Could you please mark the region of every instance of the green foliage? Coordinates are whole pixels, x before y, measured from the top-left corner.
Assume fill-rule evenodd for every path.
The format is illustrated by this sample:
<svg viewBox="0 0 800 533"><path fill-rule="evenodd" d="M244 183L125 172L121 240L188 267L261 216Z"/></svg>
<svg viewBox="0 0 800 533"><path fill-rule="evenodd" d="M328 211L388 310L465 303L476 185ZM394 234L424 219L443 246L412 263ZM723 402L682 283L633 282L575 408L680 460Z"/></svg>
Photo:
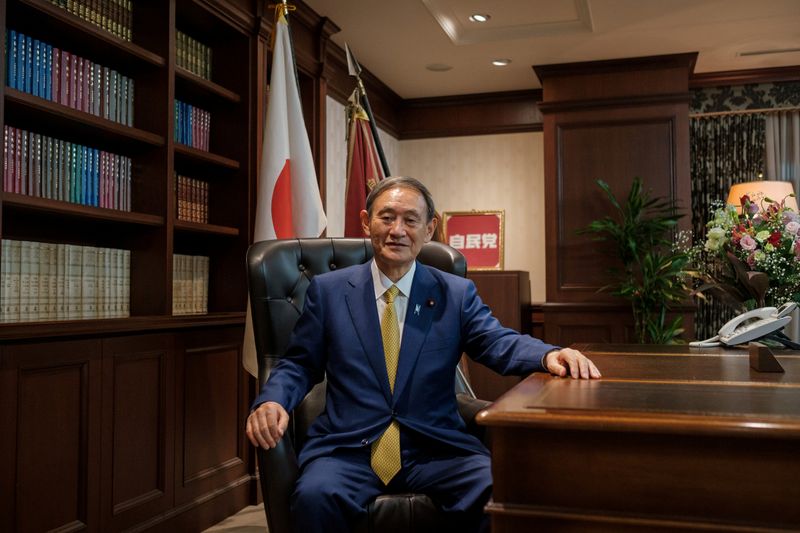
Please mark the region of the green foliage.
<svg viewBox="0 0 800 533"><path fill-rule="evenodd" d="M612 245L605 250L620 260L623 268L611 270L615 281L602 289L631 302L637 338L642 343L668 344L678 342L678 337L683 332L680 315L669 323L666 315L671 306L684 300L689 291L685 281L689 258L687 254L674 248L671 238L677 228L678 221L683 215L677 214L674 203L658 198L651 198L649 192L642 188L641 178L634 179L625 204L621 204L604 181L597 179L597 184L604 191L613 210L612 214L592 222L579 233L594 233L594 240L607 242Z"/></svg>

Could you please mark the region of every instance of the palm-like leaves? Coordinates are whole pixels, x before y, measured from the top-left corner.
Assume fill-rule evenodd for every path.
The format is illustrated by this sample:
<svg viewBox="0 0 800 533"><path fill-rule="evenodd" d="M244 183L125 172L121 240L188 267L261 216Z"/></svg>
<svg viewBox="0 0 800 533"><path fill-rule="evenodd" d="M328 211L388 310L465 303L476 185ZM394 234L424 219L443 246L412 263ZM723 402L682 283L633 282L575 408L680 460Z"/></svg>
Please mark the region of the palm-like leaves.
<svg viewBox="0 0 800 533"><path fill-rule="evenodd" d="M612 271L615 281L603 289L630 301L634 316L636 332L640 342L673 343L682 332L680 317L667 324L666 314L671 305L682 301L689 292L685 283L687 266L689 259L687 254L673 250L670 238L682 215L677 214L673 203L659 198L651 198L648 192L643 189L640 178L635 178L625 203L620 204L607 183L601 180L597 181L614 210L612 214L590 223L581 233L593 233L595 240L613 242L615 250L608 250L620 259L624 269Z"/></svg>

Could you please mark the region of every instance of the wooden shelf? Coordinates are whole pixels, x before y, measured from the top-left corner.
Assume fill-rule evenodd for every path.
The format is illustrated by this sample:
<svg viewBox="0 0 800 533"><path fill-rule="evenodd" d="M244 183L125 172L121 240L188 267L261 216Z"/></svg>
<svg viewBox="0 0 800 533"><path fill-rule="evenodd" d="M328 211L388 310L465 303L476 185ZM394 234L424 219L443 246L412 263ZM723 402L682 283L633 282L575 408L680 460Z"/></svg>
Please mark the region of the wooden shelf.
<svg viewBox="0 0 800 533"><path fill-rule="evenodd" d="M0 341L33 338L41 339L53 337L66 337L87 335L126 333L143 331L166 330L206 327L224 326L229 325L236 326L244 324L245 312L222 312L197 315L163 316L138 316L122 318L75 320L36 322L4 323L0 325Z"/></svg>
<svg viewBox="0 0 800 533"><path fill-rule="evenodd" d="M44 211L51 214L56 214L85 219L105 220L129 224L159 227L164 225L164 217L155 215L109 209L70 203L62 201L30 196L15 193L5 192L2 195L2 202L5 209L33 211Z"/></svg>
<svg viewBox="0 0 800 533"><path fill-rule="evenodd" d="M131 42L122 39L92 24L45 0L9 0L7 19L18 21L18 25L11 25L12 29L36 34L48 43L48 36L56 32L77 49L68 51L78 53L91 50L96 60L110 64L116 67L131 67L131 62L139 64L135 66L164 67L166 62L163 57Z"/></svg>
<svg viewBox="0 0 800 533"><path fill-rule="evenodd" d="M177 159L182 159L187 162L192 163L200 163L213 165L220 168L224 168L234 170L240 169L240 163L235 160L187 146L183 144L176 143L174 146L174 151Z"/></svg>
<svg viewBox="0 0 800 533"><path fill-rule="evenodd" d="M240 234L238 228L216 225L185 221L176 219L174 222L174 227L176 231L180 231L196 233L202 233L218 235L237 236Z"/></svg>
<svg viewBox="0 0 800 533"><path fill-rule="evenodd" d="M177 66L175 69L177 89L180 94L185 93L190 96L189 101L193 97L201 101L207 101L209 96L215 99L235 104L241 102L241 98L238 94L210 81L196 75L187 70Z"/></svg>
<svg viewBox="0 0 800 533"><path fill-rule="evenodd" d="M5 87L5 103L6 123L27 130L34 128L37 132L51 135L58 138L67 137L81 140L82 144L88 140L96 144L116 150L126 146L130 147L131 143L141 146L164 146L164 140L162 136L118 123L99 117L7 87Z"/></svg>

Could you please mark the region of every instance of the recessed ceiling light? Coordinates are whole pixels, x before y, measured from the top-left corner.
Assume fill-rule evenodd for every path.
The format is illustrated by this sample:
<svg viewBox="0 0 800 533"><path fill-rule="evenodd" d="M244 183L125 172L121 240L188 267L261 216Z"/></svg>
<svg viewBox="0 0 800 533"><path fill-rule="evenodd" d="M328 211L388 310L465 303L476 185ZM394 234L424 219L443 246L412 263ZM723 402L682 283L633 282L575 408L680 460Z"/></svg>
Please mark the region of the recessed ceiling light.
<svg viewBox="0 0 800 533"><path fill-rule="evenodd" d="M492 65L497 66L506 66L511 63L511 59L496 59L492 60Z"/></svg>
<svg viewBox="0 0 800 533"><path fill-rule="evenodd" d="M453 67L449 65L440 63L432 63L425 66L427 70L435 72L443 72L451 70Z"/></svg>
<svg viewBox="0 0 800 533"><path fill-rule="evenodd" d="M476 13L474 14L473 14L468 17L471 22L483 23L488 21L491 17L491 16L487 14Z"/></svg>

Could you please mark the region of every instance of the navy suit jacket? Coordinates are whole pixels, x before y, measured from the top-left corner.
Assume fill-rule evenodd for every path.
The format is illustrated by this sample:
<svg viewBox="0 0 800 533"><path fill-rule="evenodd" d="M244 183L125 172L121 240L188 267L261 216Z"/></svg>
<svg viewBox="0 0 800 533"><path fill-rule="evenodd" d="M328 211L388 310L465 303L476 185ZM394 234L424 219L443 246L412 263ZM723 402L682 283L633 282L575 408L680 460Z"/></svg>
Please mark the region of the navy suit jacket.
<svg viewBox="0 0 800 533"><path fill-rule="evenodd" d="M380 436L394 417L403 429L418 432L444 444L470 452L489 454L479 439L465 432L465 424L458 412L455 394L455 368L463 352L501 374L523 375L542 369L541 362L545 354L556 347L501 326L478 296L474 284L470 281L417 263L405 320L394 393L390 390L385 363L370 262L314 277L308 288L303 312L296 325L284 358L278 362L253 406L273 400L290 412L298 405L313 386L327 376L326 408L309 429L308 440L298 457L301 466L318 456L329 455L336 448L355 448L369 445Z"/></svg>

